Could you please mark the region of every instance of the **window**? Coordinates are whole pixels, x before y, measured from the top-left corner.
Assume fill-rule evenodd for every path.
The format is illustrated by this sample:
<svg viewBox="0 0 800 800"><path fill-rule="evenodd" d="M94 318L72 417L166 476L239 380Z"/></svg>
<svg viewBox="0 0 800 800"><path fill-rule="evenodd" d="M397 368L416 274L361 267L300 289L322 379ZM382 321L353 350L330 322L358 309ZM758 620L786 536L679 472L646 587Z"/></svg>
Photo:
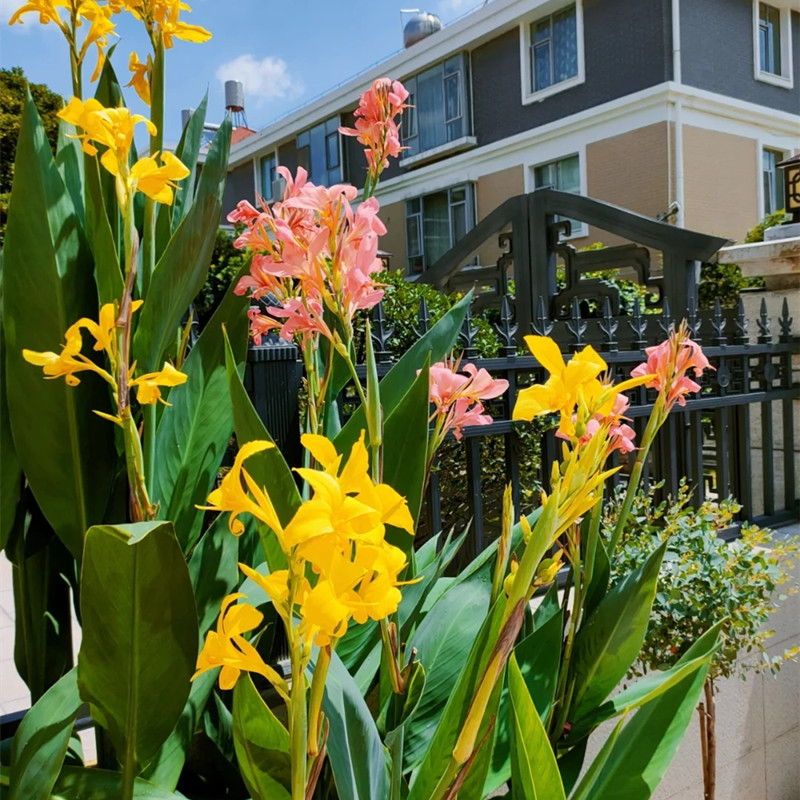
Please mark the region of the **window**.
<svg viewBox="0 0 800 800"><path fill-rule="evenodd" d="M264 200L271 202L276 199L274 195L274 185L277 178L277 160L275 154L261 158L261 167L260 171L261 177L261 195Z"/></svg>
<svg viewBox="0 0 800 800"><path fill-rule="evenodd" d="M523 67L523 103L538 101L549 95L584 82L582 14L582 6L579 2L563 8L547 16L526 20L522 25L521 48L521 60Z"/></svg>
<svg viewBox="0 0 800 800"><path fill-rule="evenodd" d="M298 151L298 163L308 171L310 180L314 183L320 185L329 185L341 182L342 178L340 144L338 129L340 125L340 120L337 115L299 134L296 139L296 144Z"/></svg>
<svg viewBox="0 0 800 800"><path fill-rule="evenodd" d="M792 89L793 82L792 71L792 55L790 3L780 0L774 5L754 0L754 39L755 79Z"/></svg>
<svg viewBox="0 0 800 800"><path fill-rule="evenodd" d="M779 210L783 209L785 205L783 180L781 172L776 165L785 158L782 152L764 148L762 153L763 210L765 216Z"/></svg>
<svg viewBox="0 0 800 800"><path fill-rule="evenodd" d="M540 165L534 167L534 184L535 188L551 187L560 191L581 194L580 156L576 154ZM571 237L586 235L586 226L581 222L567 218L560 218L568 220L571 224Z"/></svg>
<svg viewBox="0 0 800 800"><path fill-rule="evenodd" d="M406 201L406 241L409 272L419 273L430 267L473 227L475 216L472 184L466 184Z"/></svg>
<svg viewBox="0 0 800 800"><path fill-rule="evenodd" d="M468 83L466 74L467 60L463 54L458 54L404 81L409 94L408 103L414 107L409 108L404 116L402 132L404 146L408 148L402 156L406 159L462 139L470 134L467 87Z"/></svg>

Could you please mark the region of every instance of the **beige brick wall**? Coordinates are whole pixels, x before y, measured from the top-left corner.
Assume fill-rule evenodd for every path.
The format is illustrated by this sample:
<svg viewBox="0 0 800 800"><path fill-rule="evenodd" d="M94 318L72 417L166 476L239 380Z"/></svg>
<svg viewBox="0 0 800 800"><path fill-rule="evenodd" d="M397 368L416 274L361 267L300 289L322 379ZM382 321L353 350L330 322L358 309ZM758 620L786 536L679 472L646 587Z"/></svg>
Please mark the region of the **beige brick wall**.
<svg viewBox="0 0 800 800"><path fill-rule="evenodd" d="M484 176L478 179L475 192L476 196L477 220L482 220L507 199L520 194L524 193L524 171L522 165L514 167ZM495 264L502 253L496 236L484 244L478 251L479 263L483 265L490 265Z"/></svg>
<svg viewBox="0 0 800 800"><path fill-rule="evenodd" d="M670 203L669 190L669 132L667 123L659 123L586 145L586 175L588 196L614 204L651 217L666 211ZM578 246L599 241L609 245L622 244L625 240L590 226L588 237L573 243Z"/></svg>
<svg viewBox="0 0 800 800"><path fill-rule="evenodd" d="M758 143L753 139L687 126L683 127L684 154L685 227L692 229L741 241L749 229L759 222L758 195Z"/></svg>

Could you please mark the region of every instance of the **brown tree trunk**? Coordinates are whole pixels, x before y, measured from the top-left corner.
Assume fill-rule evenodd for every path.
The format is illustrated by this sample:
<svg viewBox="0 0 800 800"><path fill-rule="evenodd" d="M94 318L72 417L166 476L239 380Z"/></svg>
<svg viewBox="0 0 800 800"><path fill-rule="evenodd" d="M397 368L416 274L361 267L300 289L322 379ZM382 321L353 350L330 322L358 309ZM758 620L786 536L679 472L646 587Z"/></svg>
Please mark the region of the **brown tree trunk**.
<svg viewBox="0 0 800 800"><path fill-rule="evenodd" d="M704 790L704 800L714 800L716 784L716 744L714 687L713 678L708 677L704 684L704 701L699 704L698 709L700 720L700 728L702 755Z"/></svg>

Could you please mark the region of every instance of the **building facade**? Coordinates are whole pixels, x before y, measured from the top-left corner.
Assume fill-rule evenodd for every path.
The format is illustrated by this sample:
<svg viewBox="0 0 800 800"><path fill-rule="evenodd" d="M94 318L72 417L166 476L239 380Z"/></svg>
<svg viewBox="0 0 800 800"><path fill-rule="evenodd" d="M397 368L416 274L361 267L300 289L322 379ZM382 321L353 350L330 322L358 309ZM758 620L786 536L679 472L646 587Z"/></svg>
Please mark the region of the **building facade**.
<svg viewBox="0 0 800 800"><path fill-rule="evenodd" d="M362 183L366 164L358 141L338 134L339 125L351 126L358 97L377 76L402 80L412 95L402 126L404 154L385 171L378 194L388 231L380 246L392 255L391 266L417 275L425 271L471 227L509 197L544 186L577 192L697 230L738 240L767 213L782 207L782 184L776 163L800 150L800 2L794 0L514 0L493 0L300 110L232 147L226 211L240 199L273 198L277 165L307 168L314 183ZM575 224L570 238L576 247L599 241L615 245L604 233ZM478 264L493 264L500 248L489 243L476 255Z"/></svg>

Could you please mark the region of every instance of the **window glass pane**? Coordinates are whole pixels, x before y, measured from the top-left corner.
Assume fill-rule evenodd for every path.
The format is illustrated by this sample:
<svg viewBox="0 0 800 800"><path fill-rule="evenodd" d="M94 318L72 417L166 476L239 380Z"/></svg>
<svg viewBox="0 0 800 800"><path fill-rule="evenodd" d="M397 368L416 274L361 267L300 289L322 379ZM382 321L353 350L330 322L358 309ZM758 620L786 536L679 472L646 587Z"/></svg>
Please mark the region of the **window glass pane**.
<svg viewBox="0 0 800 800"><path fill-rule="evenodd" d="M543 41L549 38L550 34L550 26L551 22L549 16L547 19L533 24L532 27L532 34L533 42L536 43Z"/></svg>
<svg viewBox="0 0 800 800"><path fill-rule="evenodd" d="M340 125L340 121L338 115L329 119L325 123L325 133L330 134L337 133Z"/></svg>
<svg viewBox="0 0 800 800"><path fill-rule="evenodd" d="M558 162L559 174L558 173L556 188L567 192L580 193L580 183L579 160L577 155L562 160Z"/></svg>
<svg viewBox="0 0 800 800"><path fill-rule="evenodd" d="M764 207L764 214L770 214L783 208L785 204L783 180L776 165L783 159L783 153L765 149L762 153L762 164Z"/></svg>
<svg viewBox="0 0 800 800"><path fill-rule="evenodd" d="M274 200L272 188L276 173L275 156L268 156L261 159L261 196L268 201Z"/></svg>
<svg viewBox="0 0 800 800"><path fill-rule="evenodd" d="M550 66L550 50L551 46L549 41L536 45L533 50L534 72L534 77L533 84L536 91L549 87L552 84Z"/></svg>
<svg viewBox="0 0 800 800"><path fill-rule="evenodd" d="M458 55L450 58L444 62L444 74L446 75L458 72L461 68L462 64L462 56Z"/></svg>
<svg viewBox="0 0 800 800"><path fill-rule="evenodd" d="M404 139L414 138L417 134L416 113L416 97L415 93L410 93L407 101L408 105L403 114L401 125Z"/></svg>
<svg viewBox="0 0 800 800"><path fill-rule="evenodd" d="M451 206L451 217L453 241L453 245L466 235L468 229L467 224L467 205L465 202Z"/></svg>
<svg viewBox="0 0 800 800"><path fill-rule="evenodd" d="M407 204L407 213L410 214L420 213L421 209L421 202L420 198L415 198L408 201Z"/></svg>
<svg viewBox="0 0 800 800"><path fill-rule="evenodd" d="M420 74L417 79L417 102L420 151L424 151L443 144L446 140L444 124L444 93L442 75L442 64Z"/></svg>
<svg viewBox="0 0 800 800"><path fill-rule="evenodd" d="M334 132L332 133L328 133L326 137L327 161L327 169L334 169L339 166L339 144L338 133Z"/></svg>
<svg viewBox="0 0 800 800"><path fill-rule="evenodd" d="M406 225L407 245L408 257L414 257L422 254L420 230L420 219L419 215L412 215L407 217Z"/></svg>
<svg viewBox="0 0 800 800"><path fill-rule="evenodd" d="M451 121L461 117L461 88L460 73L454 73L447 76L444 81L445 105L445 120Z"/></svg>
<svg viewBox="0 0 800 800"><path fill-rule="evenodd" d="M425 196L423 200L423 230L425 263L428 268L434 264L450 247L450 223L447 191Z"/></svg>
<svg viewBox="0 0 800 800"><path fill-rule="evenodd" d="M577 36L575 6L553 16L553 82L557 83L568 79L577 75Z"/></svg>

